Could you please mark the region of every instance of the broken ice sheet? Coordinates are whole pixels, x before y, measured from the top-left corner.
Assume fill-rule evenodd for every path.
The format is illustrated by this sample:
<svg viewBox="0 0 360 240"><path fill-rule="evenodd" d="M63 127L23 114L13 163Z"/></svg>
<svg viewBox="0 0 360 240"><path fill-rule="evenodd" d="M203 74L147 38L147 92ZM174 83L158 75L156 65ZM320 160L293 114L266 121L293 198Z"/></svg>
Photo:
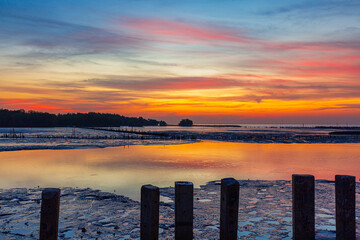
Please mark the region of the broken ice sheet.
<svg viewBox="0 0 360 240"><path fill-rule="evenodd" d="M125 197L110 193L104 193L90 189L77 189L67 188L62 190L63 194L61 200L59 239L114 239L138 239L140 232L140 203ZM291 186L287 186L289 181L247 181L240 181L241 186L239 204L239 237L246 239L291 239L292 235L291 216ZM37 201L41 196L41 189L9 189L5 191L0 190L0 199L1 203L0 214L0 239L36 239L39 233L40 205ZM220 211L220 186L217 181L194 189L194 195L198 201L194 200L194 239L218 239ZM334 202L328 200L334 192L334 184L323 183L315 185L316 189L316 210L317 216L316 229L316 237L323 236L328 239L332 236L335 224L334 217ZM160 203L160 239L172 239L174 232L174 188L162 188L160 193L173 201L166 203ZM259 186L266 186L266 195L257 195ZM284 189L285 192L279 192L278 189ZM276 205L269 205L270 201ZM358 218L360 211L356 211ZM272 198L265 197L270 194Z"/></svg>

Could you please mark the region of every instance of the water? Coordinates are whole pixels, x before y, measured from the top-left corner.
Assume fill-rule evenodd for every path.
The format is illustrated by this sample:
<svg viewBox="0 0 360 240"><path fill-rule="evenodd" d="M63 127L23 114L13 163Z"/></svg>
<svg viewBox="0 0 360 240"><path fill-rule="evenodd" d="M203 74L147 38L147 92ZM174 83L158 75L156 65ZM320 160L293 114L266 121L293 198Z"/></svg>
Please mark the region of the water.
<svg viewBox="0 0 360 240"><path fill-rule="evenodd" d="M27 187L89 187L128 196L134 199L139 199L140 187L144 184L152 184L161 187L173 186L175 181L192 181L197 186L208 181L220 179L224 177L233 177L239 179L259 179L268 180L283 179L287 180L291 179L291 174L313 174L318 179L334 179L335 174L346 174L360 176L360 144L279 144L237 143L209 141L188 144L172 145L140 145L94 149L50 150L40 150L0 152L0 188Z"/></svg>
<svg viewBox="0 0 360 240"><path fill-rule="evenodd" d="M63 128L0 128L0 152L5 151L32 150L39 149L68 149L91 148L100 148L114 146L139 145L158 144L170 144L177 143L180 141L176 141L157 139L151 137L147 137L143 140L141 135L124 133L112 132L92 129L80 128L73 128L65 127ZM14 133L18 136L24 136L24 138L19 137L17 138L4 138L3 136L10 133Z"/></svg>
<svg viewBox="0 0 360 240"><path fill-rule="evenodd" d="M151 132L161 132L170 137L166 139L159 138L159 136L109 131L105 131L101 129L67 128L0 128L0 151L34 150L35 149L68 149L91 148L99 148L115 146L136 145L153 145L174 144L195 142L195 139L207 140L239 142L262 143L360 143L360 135L349 135L345 136L341 135L329 135L330 132L339 130L335 128L296 127L292 126L282 127L257 125L255 126L246 125L241 127L235 126L226 126L228 127L200 125L202 126L186 127L173 126L159 127L146 127L140 128L126 127L122 127L123 130ZM6 138L8 134L12 135L21 136L16 138Z"/></svg>

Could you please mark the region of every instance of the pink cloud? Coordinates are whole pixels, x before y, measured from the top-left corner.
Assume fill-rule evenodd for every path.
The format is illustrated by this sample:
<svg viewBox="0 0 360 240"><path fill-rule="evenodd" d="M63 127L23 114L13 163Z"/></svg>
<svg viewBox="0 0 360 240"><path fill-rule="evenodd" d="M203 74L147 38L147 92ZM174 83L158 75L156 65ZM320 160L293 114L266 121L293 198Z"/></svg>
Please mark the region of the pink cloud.
<svg viewBox="0 0 360 240"><path fill-rule="evenodd" d="M181 44L192 43L211 43L234 44L240 47L244 47L248 50L252 50L256 49L267 52L290 51L324 52L343 53L354 50L356 51L360 49L360 41L327 41L323 42L313 41L305 42L301 41L295 42L291 41L287 42L275 42L267 40L257 39L251 36L244 34L243 30L238 28L220 27L219 25L209 24L209 23L205 26L201 24L191 23L176 21L157 19L133 18L126 18L116 22L117 26L120 24L122 29L128 29L134 31L142 37L146 37L150 41Z"/></svg>
<svg viewBox="0 0 360 240"><path fill-rule="evenodd" d="M177 38L187 42L199 42L218 41L222 41L238 43L247 43L251 42L250 39L240 35L234 31L231 31L227 29L221 29L204 27L193 24L186 23L173 21L154 19L128 19L123 22L124 26L128 28L146 33L155 36L161 36L166 37Z"/></svg>
<svg viewBox="0 0 360 240"><path fill-rule="evenodd" d="M314 54L310 55L305 58L294 54L293 55L289 54L286 59L281 58L277 59L258 59L247 62L250 66L256 69L265 69L265 73L269 69L276 73L272 76L265 77L264 79L285 78L291 80L293 79L298 80L304 80L304 78L311 79L327 77L327 79L340 78L357 80L360 69L356 56L346 57L346 52L339 54L328 54L324 55Z"/></svg>
<svg viewBox="0 0 360 240"><path fill-rule="evenodd" d="M311 41L287 42L277 42L259 41L255 42L264 47L267 51L288 50L297 50L313 52L311 51L334 52L343 52L347 50L356 50L356 51L360 50L360 41L333 41L326 41L320 42L316 41L312 42Z"/></svg>
<svg viewBox="0 0 360 240"><path fill-rule="evenodd" d="M310 76L317 77L315 76L342 77L353 77L360 73L360 67L356 63L352 62L345 62L339 61L335 60L313 61L300 61L288 69L292 71L294 75L301 76Z"/></svg>

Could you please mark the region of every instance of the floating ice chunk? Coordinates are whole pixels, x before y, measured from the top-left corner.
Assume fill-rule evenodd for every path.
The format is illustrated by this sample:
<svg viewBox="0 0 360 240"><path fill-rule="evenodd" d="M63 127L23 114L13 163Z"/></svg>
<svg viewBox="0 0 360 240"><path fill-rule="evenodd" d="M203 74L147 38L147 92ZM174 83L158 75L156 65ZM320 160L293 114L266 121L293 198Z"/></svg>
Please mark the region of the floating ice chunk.
<svg viewBox="0 0 360 240"><path fill-rule="evenodd" d="M330 214L334 213L332 212L328 209L323 208L319 208L320 211Z"/></svg>
<svg viewBox="0 0 360 240"><path fill-rule="evenodd" d="M130 238L130 235L125 235L121 237L117 240L125 240Z"/></svg>
<svg viewBox="0 0 360 240"><path fill-rule="evenodd" d="M72 230L68 230L64 232L63 231L64 237L64 239L73 239L75 235L75 232Z"/></svg>
<svg viewBox="0 0 360 240"><path fill-rule="evenodd" d="M269 220L265 222L268 222L266 223L272 224L279 225L281 224L277 221Z"/></svg>
<svg viewBox="0 0 360 240"><path fill-rule="evenodd" d="M141 230L139 229L141 228L133 228L135 229L131 230L131 233L133 233Z"/></svg>
<svg viewBox="0 0 360 240"><path fill-rule="evenodd" d="M335 219L329 219L328 221L331 225L335 225L336 222Z"/></svg>
<svg viewBox="0 0 360 240"><path fill-rule="evenodd" d="M218 230L219 229L218 226L214 225L215 226L206 226L206 228L213 229L214 230Z"/></svg>
<svg viewBox="0 0 360 240"><path fill-rule="evenodd" d="M254 223L249 221L250 220L243 222L239 222L238 226L241 227L243 227L247 225L254 225Z"/></svg>
<svg viewBox="0 0 360 240"><path fill-rule="evenodd" d="M173 203L174 202L171 198L164 196L160 195L160 202L167 203Z"/></svg>
<svg viewBox="0 0 360 240"><path fill-rule="evenodd" d="M320 226L316 226L316 229L328 231L336 231L336 227L333 225L318 225Z"/></svg>
<svg viewBox="0 0 360 240"><path fill-rule="evenodd" d="M292 217L285 217L280 220L288 222L292 221Z"/></svg>
<svg viewBox="0 0 360 240"><path fill-rule="evenodd" d="M260 200L257 198L249 198L249 202L250 204L254 204L258 202Z"/></svg>
<svg viewBox="0 0 360 240"><path fill-rule="evenodd" d="M322 230L317 230L316 233L316 239L336 239L336 231Z"/></svg>
<svg viewBox="0 0 360 240"><path fill-rule="evenodd" d="M252 205L248 205L250 206L246 206L246 209L254 208L256 206Z"/></svg>
<svg viewBox="0 0 360 240"><path fill-rule="evenodd" d="M270 239L270 234L266 233L265 234L264 236L258 236L254 238L257 240L265 240Z"/></svg>
<svg viewBox="0 0 360 240"><path fill-rule="evenodd" d="M285 229L289 232L288 235L291 240L293 236L292 228L293 230L293 226L285 226Z"/></svg>
<svg viewBox="0 0 360 240"><path fill-rule="evenodd" d="M261 217L254 217L247 220L253 222L258 222L264 219Z"/></svg>
<svg viewBox="0 0 360 240"><path fill-rule="evenodd" d="M245 231L247 230L243 231L238 231L238 237L241 237L246 236L252 233L251 231Z"/></svg>
<svg viewBox="0 0 360 240"><path fill-rule="evenodd" d="M262 227L260 228L267 230L271 230L275 228L267 227Z"/></svg>
<svg viewBox="0 0 360 240"><path fill-rule="evenodd" d="M81 215L83 216L78 217L78 220L85 220L87 217L85 215Z"/></svg>
<svg viewBox="0 0 360 240"><path fill-rule="evenodd" d="M108 218L105 218L98 221L98 222L102 224L107 224L112 222L112 220Z"/></svg>
<svg viewBox="0 0 360 240"><path fill-rule="evenodd" d="M32 233L32 232L38 225L38 223L25 221L26 220L17 220L19 221L14 221L10 223L11 233L14 234L24 236L26 236Z"/></svg>
<svg viewBox="0 0 360 240"><path fill-rule="evenodd" d="M113 223L107 223L109 224L104 224L103 227L110 227L114 228L116 225Z"/></svg>
<svg viewBox="0 0 360 240"><path fill-rule="evenodd" d="M318 213L320 214L316 214L316 218L317 217L329 218L334 217L332 215L328 214L324 214Z"/></svg>

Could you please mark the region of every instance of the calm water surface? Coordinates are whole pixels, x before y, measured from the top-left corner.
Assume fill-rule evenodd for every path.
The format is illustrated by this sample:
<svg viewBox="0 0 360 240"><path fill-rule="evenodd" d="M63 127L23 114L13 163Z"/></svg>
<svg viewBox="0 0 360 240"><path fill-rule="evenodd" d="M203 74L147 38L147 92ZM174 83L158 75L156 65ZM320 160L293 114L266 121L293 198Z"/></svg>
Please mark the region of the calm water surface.
<svg viewBox="0 0 360 240"><path fill-rule="evenodd" d="M114 147L99 149L53 150L40 150L5 152L0 152L0 188L27 187L63 187L67 186L84 188L89 187L117 193L138 199L140 186L144 184L152 184L161 187L173 186L174 181L182 180L194 182L196 186L225 177L234 177L238 179L290 179L292 173L302 173L313 174L318 179L334 179L334 174L347 174L360 176L360 144L271 144L237 143L205 141L197 143L180 145L150 146L136 146Z"/></svg>

